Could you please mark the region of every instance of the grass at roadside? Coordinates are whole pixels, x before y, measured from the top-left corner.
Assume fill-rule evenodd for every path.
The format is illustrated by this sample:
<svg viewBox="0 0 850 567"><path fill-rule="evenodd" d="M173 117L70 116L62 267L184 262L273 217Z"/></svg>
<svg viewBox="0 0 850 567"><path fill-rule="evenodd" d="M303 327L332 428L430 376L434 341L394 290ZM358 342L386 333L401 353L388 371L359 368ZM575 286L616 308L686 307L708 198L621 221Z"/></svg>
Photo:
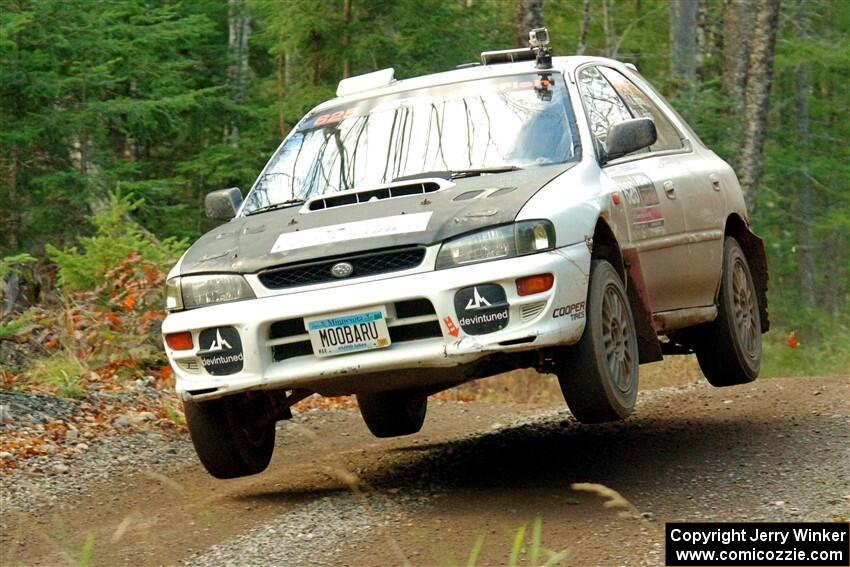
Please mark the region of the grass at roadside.
<svg viewBox="0 0 850 567"><path fill-rule="evenodd" d="M850 377L850 329L835 325L828 336L816 341L808 341L784 330L772 330L763 337L764 359L762 370L762 377L792 376L839 376Z"/></svg>
<svg viewBox="0 0 850 567"><path fill-rule="evenodd" d="M569 554L569 549L557 551L551 550L542 546L542 520L538 517L532 522L530 538L527 538L528 532L527 525L522 525L514 532L512 542L510 554L507 563L508 567L517 567L521 565L532 567L554 567L563 564ZM476 567L482 550L485 544L485 536L481 535L476 539L466 563L466 567ZM448 565L453 566L457 564L449 561Z"/></svg>
<svg viewBox="0 0 850 567"><path fill-rule="evenodd" d="M35 362L25 375L22 389L26 390L30 387L55 391L60 397L73 398L81 396L85 393L84 377L88 371L80 360L69 351L64 349L59 352L48 357Z"/></svg>

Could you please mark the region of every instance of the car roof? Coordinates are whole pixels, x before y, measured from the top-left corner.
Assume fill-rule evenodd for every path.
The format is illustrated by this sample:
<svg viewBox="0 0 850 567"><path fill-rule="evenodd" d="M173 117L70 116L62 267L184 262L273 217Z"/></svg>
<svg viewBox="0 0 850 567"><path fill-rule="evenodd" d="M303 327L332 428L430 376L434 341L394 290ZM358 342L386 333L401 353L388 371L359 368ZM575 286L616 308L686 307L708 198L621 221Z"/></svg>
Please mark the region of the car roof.
<svg viewBox="0 0 850 567"><path fill-rule="evenodd" d="M308 115L336 106L374 97L384 95L478 79L542 71L535 67L535 62L531 60L519 62L472 66L394 81L388 85L355 93L350 95L333 98L318 105L310 111ZM593 62L602 63L618 68L623 68L624 64L618 61L600 57L578 56L561 56L552 58L552 72L568 72L585 63Z"/></svg>

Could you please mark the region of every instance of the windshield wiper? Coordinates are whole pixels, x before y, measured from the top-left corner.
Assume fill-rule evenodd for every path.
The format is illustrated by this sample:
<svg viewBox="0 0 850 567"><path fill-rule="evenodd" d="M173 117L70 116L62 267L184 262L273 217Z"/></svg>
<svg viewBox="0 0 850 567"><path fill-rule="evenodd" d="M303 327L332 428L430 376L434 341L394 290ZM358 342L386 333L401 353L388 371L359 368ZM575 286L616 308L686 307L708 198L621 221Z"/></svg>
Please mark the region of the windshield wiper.
<svg viewBox="0 0 850 567"><path fill-rule="evenodd" d="M290 199L288 200L264 206L245 213L246 216L257 214L270 211L275 210L291 207L303 204L306 201L303 199Z"/></svg>
<svg viewBox="0 0 850 567"><path fill-rule="evenodd" d="M513 165L507 165L505 166L485 167L451 171L451 178L453 179L476 176L484 174L499 173L520 170L520 167Z"/></svg>
<svg viewBox="0 0 850 567"><path fill-rule="evenodd" d="M433 171L423 172L394 178L392 182L406 181L427 178L442 178L447 180L461 178L477 176L483 174L500 173L519 170L523 168L513 165L507 165L503 166L498 166L457 170Z"/></svg>

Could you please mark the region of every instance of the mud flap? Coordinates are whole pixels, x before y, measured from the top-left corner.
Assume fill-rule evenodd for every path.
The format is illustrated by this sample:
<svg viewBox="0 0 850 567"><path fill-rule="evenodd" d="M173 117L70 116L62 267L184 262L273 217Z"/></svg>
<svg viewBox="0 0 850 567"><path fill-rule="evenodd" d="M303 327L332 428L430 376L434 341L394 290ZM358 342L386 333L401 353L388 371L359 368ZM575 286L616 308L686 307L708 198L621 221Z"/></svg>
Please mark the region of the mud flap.
<svg viewBox="0 0 850 567"><path fill-rule="evenodd" d="M638 253L635 249L623 249L622 254L626 269L627 279L627 292L635 323L639 353L639 360L641 364L651 362L660 361L663 357L652 315L651 301L647 292Z"/></svg>

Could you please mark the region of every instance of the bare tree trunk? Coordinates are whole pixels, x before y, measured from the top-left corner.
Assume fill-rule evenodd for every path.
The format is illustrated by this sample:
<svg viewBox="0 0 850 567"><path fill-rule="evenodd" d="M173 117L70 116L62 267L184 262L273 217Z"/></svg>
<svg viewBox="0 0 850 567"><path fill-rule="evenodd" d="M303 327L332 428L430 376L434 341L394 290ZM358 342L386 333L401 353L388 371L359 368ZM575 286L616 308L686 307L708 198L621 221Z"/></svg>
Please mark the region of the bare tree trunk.
<svg viewBox="0 0 850 567"><path fill-rule="evenodd" d="M823 284L820 290L819 304L823 306L831 315L836 316L847 312L850 307L847 301L850 296L850 279L845 275L849 261L848 254L850 235L846 234L838 238L837 247L832 242L830 246L819 246L821 272L823 276ZM832 101L837 100L839 95L838 90L846 87L842 82L838 81L827 80L815 82L813 86L817 85L816 99ZM837 132L840 122L847 119L843 108L835 107L830 109L824 121L820 127L824 132Z"/></svg>
<svg viewBox="0 0 850 567"><path fill-rule="evenodd" d="M610 20L609 0L602 0L603 16L603 32L605 44L604 51L604 55L607 57L611 57L614 44L615 33L613 28L613 24Z"/></svg>
<svg viewBox="0 0 850 567"><path fill-rule="evenodd" d="M236 105L244 102L247 89L249 66L249 44L251 29L251 18L247 7L246 0L229 0L229 8L228 19L229 27L228 50L228 84L231 94L231 99ZM238 119L234 119L225 127L225 136L234 147L239 145L240 128Z"/></svg>
<svg viewBox="0 0 850 567"><path fill-rule="evenodd" d="M517 47L528 47L528 34L530 30L544 26L544 21L543 0L517 0L516 7L515 30L515 39Z"/></svg>
<svg viewBox="0 0 850 567"><path fill-rule="evenodd" d="M748 64L749 71L744 96L742 134L738 152L738 161L741 184L748 210L752 212L755 201L755 194L761 175L762 157L767 125L768 99L772 80L775 43L779 12L779 0L756 0L754 4L756 11L755 24L752 31Z"/></svg>
<svg viewBox="0 0 850 567"><path fill-rule="evenodd" d="M20 250L20 237L21 215L20 194L18 190L19 172L19 161L18 148L13 146L9 156L8 175L8 193L6 196L6 204L9 206L6 212L3 232L8 248L14 253Z"/></svg>
<svg viewBox="0 0 850 567"><path fill-rule="evenodd" d="M800 259L798 263L800 274L802 294L806 307L814 308L817 304L815 282L815 246L812 227L813 221L812 188L807 169L804 163L797 187L798 191L799 207L797 224ZM796 112L796 127L797 149L804 154L810 147L810 116L809 99L811 87L810 69L807 63L800 63L795 72L797 105ZM795 27L798 38L802 41L808 40L807 19L805 8L805 0L798 0L795 18Z"/></svg>
<svg viewBox="0 0 850 567"><path fill-rule="evenodd" d="M710 46L709 45L712 35L710 32L709 13L709 9L707 0L698 0L697 18L696 27L696 74L698 82L702 82L705 60L709 53Z"/></svg>
<svg viewBox="0 0 850 567"><path fill-rule="evenodd" d="M287 129L285 120L284 105L286 90L285 86L286 70L286 62L287 56L283 53L278 53L276 57L277 61L276 86L279 132L281 139L286 135Z"/></svg>
<svg viewBox="0 0 850 567"><path fill-rule="evenodd" d="M343 41L345 48L345 57L343 63L343 78L349 78L351 75L351 63L349 55L349 49L351 40L350 35L351 9L351 0L344 0L343 7L343 11L345 26Z"/></svg>
<svg viewBox="0 0 850 567"><path fill-rule="evenodd" d="M748 63L750 51L750 37L754 23L755 11L749 0L725 0L724 7L723 32L723 83L725 92L732 97L738 110L742 107L744 93L748 76Z"/></svg>
<svg viewBox="0 0 850 567"><path fill-rule="evenodd" d="M696 81L697 57L697 20L699 4L698 0L677 0L669 4L670 35L671 49L671 70L674 75L683 79L693 86Z"/></svg>
<svg viewBox="0 0 850 567"><path fill-rule="evenodd" d="M13 147L9 157L8 168L8 193L6 197L8 208L7 214L2 215L6 244L13 254L20 251L19 233L20 229L20 211L18 187L18 169L19 161L17 148ZM0 285L2 285L2 294L3 303L0 307L0 315L5 316L13 311L21 291L21 283L19 275L15 272L11 272L5 278L0 278Z"/></svg>
<svg viewBox="0 0 850 567"><path fill-rule="evenodd" d="M346 79L351 76L351 58L349 55L349 51L351 47L351 0L343 0L342 5L342 16L345 23L345 30L342 36L342 44L344 47L344 54L342 62L342 78Z"/></svg>
<svg viewBox="0 0 850 567"><path fill-rule="evenodd" d="M284 55L284 86L288 88L293 84L294 72L298 61L297 54L287 50Z"/></svg>
<svg viewBox="0 0 850 567"><path fill-rule="evenodd" d="M125 134L123 137L121 150L123 159L128 162L136 162L139 158L139 145L137 140L132 134ZM132 79L129 86L129 96L132 100L138 97L138 89L136 80Z"/></svg>
<svg viewBox="0 0 850 567"><path fill-rule="evenodd" d="M580 26L580 30L578 44L576 52L577 55L584 55L586 50L586 43L590 17L590 0L583 0L582 11L582 18Z"/></svg>

